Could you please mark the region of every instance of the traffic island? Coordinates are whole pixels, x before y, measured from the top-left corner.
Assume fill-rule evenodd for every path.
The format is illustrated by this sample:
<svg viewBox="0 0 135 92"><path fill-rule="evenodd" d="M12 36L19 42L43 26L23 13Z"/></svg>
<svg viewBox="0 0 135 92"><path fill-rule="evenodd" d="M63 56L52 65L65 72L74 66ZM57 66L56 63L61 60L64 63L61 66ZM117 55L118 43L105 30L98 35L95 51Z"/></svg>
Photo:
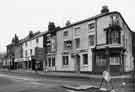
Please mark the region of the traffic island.
<svg viewBox="0 0 135 92"><path fill-rule="evenodd" d="M97 86L89 85L73 86L69 85L63 85L62 87L69 91L70 92L112 92L112 90L109 90L105 88L98 88Z"/></svg>

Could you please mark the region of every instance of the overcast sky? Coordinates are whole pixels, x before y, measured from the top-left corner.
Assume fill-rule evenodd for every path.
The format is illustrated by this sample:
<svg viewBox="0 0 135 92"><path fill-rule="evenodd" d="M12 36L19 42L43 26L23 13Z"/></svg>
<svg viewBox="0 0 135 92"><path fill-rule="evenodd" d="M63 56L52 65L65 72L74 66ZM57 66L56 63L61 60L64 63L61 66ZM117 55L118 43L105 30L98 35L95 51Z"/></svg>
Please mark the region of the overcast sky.
<svg viewBox="0 0 135 92"><path fill-rule="evenodd" d="M74 22L88 18L100 13L101 7L104 5L108 5L110 11L117 11L121 12L122 15L129 26L132 30L135 30L135 0L0 0L0 52L6 51L6 45L10 43L12 38L16 32L20 39L24 37L28 34L29 30L38 31L38 30L43 31L47 30L48 23L49 21L53 21L57 24L55 25L64 26L66 20L71 20L69 21Z"/></svg>

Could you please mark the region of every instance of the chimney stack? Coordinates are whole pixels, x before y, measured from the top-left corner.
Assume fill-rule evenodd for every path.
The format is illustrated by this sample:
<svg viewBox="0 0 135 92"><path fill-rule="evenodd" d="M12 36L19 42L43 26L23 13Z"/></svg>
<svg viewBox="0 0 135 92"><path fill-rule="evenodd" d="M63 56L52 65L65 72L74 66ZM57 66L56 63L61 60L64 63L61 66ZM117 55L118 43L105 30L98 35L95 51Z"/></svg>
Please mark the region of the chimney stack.
<svg viewBox="0 0 135 92"><path fill-rule="evenodd" d="M101 13L108 13L109 11L108 6L106 5L104 5L101 10Z"/></svg>

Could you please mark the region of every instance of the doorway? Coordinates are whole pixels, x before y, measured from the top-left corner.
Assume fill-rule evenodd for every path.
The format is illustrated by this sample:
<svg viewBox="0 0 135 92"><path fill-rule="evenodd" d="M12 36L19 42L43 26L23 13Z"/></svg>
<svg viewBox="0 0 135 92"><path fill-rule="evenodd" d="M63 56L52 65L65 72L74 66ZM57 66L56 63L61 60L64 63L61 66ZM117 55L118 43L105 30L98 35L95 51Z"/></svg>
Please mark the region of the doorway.
<svg viewBox="0 0 135 92"><path fill-rule="evenodd" d="M76 72L80 73L80 55L78 53L76 56Z"/></svg>

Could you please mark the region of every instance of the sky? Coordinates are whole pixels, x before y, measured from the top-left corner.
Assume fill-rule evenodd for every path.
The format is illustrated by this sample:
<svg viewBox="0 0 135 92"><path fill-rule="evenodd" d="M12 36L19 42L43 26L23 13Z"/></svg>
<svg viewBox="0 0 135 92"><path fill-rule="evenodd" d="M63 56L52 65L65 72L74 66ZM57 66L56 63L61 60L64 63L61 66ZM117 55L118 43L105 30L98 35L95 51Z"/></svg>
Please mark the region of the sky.
<svg viewBox="0 0 135 92"><path fill-rule="evenodd" d="M33 30L33 32L39 31L40 30L42 32L47 30L47 28L49 21L53 22L57 25L55 26L64 26L67 20L69 20L72 22L71 23L79 21L96 15L99 14L101 9L103 5L107 5L109 7L110 11L119 11L122 15L127 23L131 29L131 30L135 30L135 21L134 23L135 17L135 0L0 0L0 52L6 52L6 44L7 46L10 42L11 44L12 36L13 38L16 33L19 37L19 39L23 38L24 37L28 34L30 30Z"/></svg>

